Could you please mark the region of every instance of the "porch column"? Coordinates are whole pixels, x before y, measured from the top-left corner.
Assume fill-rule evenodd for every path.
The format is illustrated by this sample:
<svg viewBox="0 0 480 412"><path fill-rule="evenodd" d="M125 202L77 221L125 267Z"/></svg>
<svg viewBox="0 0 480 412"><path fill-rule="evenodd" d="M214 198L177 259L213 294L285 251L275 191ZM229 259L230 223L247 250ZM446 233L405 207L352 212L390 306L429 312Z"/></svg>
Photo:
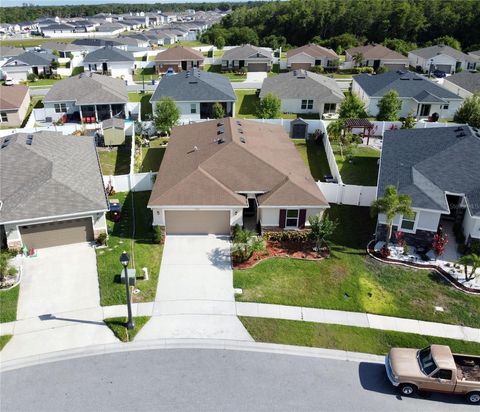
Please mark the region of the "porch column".
<svg viewBox="0 0 480 412"><path fill-rule="evenodd" d="M81 105L79 106L80 112L80 118L82 125L83 123L83 114L82 107Z"/></svg>
<svg viewBox="0 0 480 412"><path fill-rule="evenodd" d="M113 105L109 104L110 116L110 118L113 118L113 115L112 106Z"/></svg>
<svg viewBox="0 0 480 412"><path fill-rule="evenodd" d="M95 113L95 121L97 122L99 121L98 116L98 114L97 105L94 105Z"/></svg>

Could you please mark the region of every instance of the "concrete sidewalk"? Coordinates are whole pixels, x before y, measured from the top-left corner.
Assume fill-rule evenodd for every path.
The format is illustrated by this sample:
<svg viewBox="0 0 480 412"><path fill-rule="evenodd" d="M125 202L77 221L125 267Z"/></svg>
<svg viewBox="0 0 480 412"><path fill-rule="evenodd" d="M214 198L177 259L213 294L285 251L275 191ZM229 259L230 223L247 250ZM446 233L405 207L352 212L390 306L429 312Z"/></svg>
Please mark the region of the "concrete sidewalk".
<svg viewBox="0 0 480 412"><path fill-rule="evenodd" d="M266 304L243 302L236 302L237 316L270 318L301 321L317 323L333 324L394 331L446 338L457 339L467 341L480 342L480 329L455 325L392 317L356 312L350 312L334 310L310 308L291 306Z"/></svg>

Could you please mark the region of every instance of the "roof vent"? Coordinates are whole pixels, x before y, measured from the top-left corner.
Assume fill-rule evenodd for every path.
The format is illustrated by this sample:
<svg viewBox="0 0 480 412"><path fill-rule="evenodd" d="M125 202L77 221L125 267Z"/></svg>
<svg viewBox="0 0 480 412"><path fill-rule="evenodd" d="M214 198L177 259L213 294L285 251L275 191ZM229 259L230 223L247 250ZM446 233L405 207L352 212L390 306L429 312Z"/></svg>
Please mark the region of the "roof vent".
<svg viewBox="0 0 480 412"><path fill-rule="evenodd" d="M236 122L238 126L241 126L242 125L241 121L237 120Z"/></svg>
<svg viewBox="0 0 480 412"><path fill-rule="evenodd" d="M455 133L460 132L464 131L463 130L463 128L461 127L457 127L454 131Z"/></svg>
<svg viewBox="0 0 480 412"><path fill-rule="evenodd" d="M455 136L458 138L464 137L467 135L463 132L460 133Z"/></svg>
<svg viewBox="0 0 480 412"><path fill-rule="evenodd" d="M224 122L222 121L221 121L217 123L217 127L219 127L224 126Z"/></svg>
<svg viewBox="0 0 480 412"><path fill-rule="evenodd" d="M27 135L26 142L26 144L31 146L33 141L33 136L34 135L31 134Z"/></svg>
<svg viewBox="0 0 480 412"><path fill-rule="evenodd" d="M216 143L221 144L225 142L225 140L223 138L223 137L217 140L219 141Z"/></svg>
<svg viewBox="0 0 480 412"><path fill-rule="evenodd" d="M196 146L194 146L193 149L194 152L198 151L200 149Z"/></svg>
<svg viewBox="0 0 480 412"><path fill-rule="evenodd" d="M246 143L246 140L244 136L240 136L240 142L244 144Z"/></svg>
<svg viewBox="0 0 480 412"><path fill-rule="evenodd" d="M244 132L242 128L239 128L238 131L240 134L243 134Z"/></svg>

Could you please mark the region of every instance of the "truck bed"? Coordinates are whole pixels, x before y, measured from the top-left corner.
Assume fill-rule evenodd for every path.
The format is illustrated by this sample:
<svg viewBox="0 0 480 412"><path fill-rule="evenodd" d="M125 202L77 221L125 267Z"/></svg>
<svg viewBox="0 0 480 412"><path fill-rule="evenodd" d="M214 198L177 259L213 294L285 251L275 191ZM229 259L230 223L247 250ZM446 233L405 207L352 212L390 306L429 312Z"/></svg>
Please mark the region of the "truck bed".
<svg viewBox="0 0 480 412"><path fill-rule="evenodd" d="M480 382L480 357L468 356L453 354L454 360L457 367L457 379L460 381L467 381Z"/></svg>

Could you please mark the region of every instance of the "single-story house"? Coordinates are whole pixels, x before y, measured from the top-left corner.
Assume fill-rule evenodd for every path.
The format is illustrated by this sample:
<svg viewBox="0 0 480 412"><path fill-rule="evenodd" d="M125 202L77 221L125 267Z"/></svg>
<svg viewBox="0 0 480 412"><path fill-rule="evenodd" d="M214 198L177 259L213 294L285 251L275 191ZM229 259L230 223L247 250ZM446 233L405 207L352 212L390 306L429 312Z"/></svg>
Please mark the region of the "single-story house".
<svg viewBox="0 0 480 412"><path fill-rule="evenodd" d="M404 231L407 242L411 242L431 248L433 237L439 226L456 225L462 229L467 243L475 239L480 242L480 169L478 165L480 157L480 132L467 126L454 126L450 127L394 130L385 132L380 163L379 180L377 196L382 197L387 186L392 185L398 188L399 193L411 196L414 216L408 217L397 215L394 220L394 229ZM385 215L379 215L376 232L379 240L384 240L386 235Z"/></svg>
<svg viewBox="0 0 480 412"><path fill-rule="evenodd" d="M463 102L463 98L441 86L413 72L399 71L394 71L375 75L363 74L353 76L352 88L352 92L358 95L365 104L367 112L369 116L376 116L379 110L378 105L379 101L385 94L391 90L397 91L402 102L399 117L405 117L411 112L416 118L427 118L436 112L440 118L451 118Z"/></svg>
<svg viewBox="0 0 480 412"><path fill-rule="evenodd" d="M442 85L449 90L458 95L464 98L469 97L476 93L480 93L480 73L475 73L464 71L444 78Z"/></svg>
<svg viewBox="0 0 480 412"><path fill-rule="evenodd" d="M442 44L414 50L409 52L408 55L409 65L425 72L432 72L435 70L439 70L449 74L458 71L459 69L466 70L472 70L477 67L478 61L473 57L451 47L446 45Z"/></svg>
<svg viewBox="0 0 480 412"><path fill-rule="evenodd" d="M271 70L273 62L273 54L270 49L262 48L248 44L226 50L222 57L222 70L237 70L243 68L251 72L267 72Z"/></svg>
<svg viewBox="0 0 480 412"><path fill-rule="evenodd" d="M202 53L194 49L182 46L176 46L165 50L158 53L155 58L155 69L157 73L165 73L168 69L172 69L175 72L187 71L193 68L197 68L201 69L203 67L204 57Z"/></svg>
<svg viewBox="0 0 480 412"><path fill-rule="evenodd" d="M164 96L169 96L174 99L180 111L182 118L190 120L213 118L213 106L216 102L222 104L226 116L232 116L235 112L235 103L237 99L236 95L228 78L222 75L203 71L197 69L193 69L188 71L169 76L164 76L157 86L155 91L150 100L154 113L156 103Z"/></svg>
<svg viewBox="0 0 480 412"><path fill-rule="evenodd" d="M84 66L84 71L99 73L116 78L129 78L133 73L135 65L135 59L132 53L112 46L105 46L105 47L95 50L87 54L84 58L83 64Z"/></svg>
<svg viewBox="0 0 480 412"><path fill-rule="evenodd" d="M61 118L68 122L85 122L89 123L101 121L114 117L122 118L126 118L126 107L128 100L128 95L127 88L124 81L95 73L82 73L78 75L64 79L54 84L47 93L43 100L44 106L45 120L56 121Z"/></svg>
<svg viewBox="0 0 480 412"><path fill-rule="evenodd" d="M21 125L28 111L30 100L29 88L27 86L19 85L14 85L12 86L0 86L0 126L5 127L17 127Z"/></svg>
<svg viewBox="0 0 480 412"><path fill-rule="evenodd" d="M309 43L309 44L287 51L286 55L287 59L287 67L291 70L297 70L301 69L308 70L315 66L320 66L326 69L333 69L338 67L339 57L337 53L331 49L317 45L318 44Z"/></svg>
<svg viewBox="0 0 480 412"><path fill-rule="evenodd" d="M59 132L42 131L33 134L19 133L0 138L0 185L2 189L0 216L1 238L8 248L19 249L24 245L28 248L42 248L94 240L102 233L107 234L105 212L109 209L93 137L64 135Z"/></svg>
<svg viewBox="0 0 480 412"><path fill-rule="evenodd" d="M309 226L308 217L321 214L330 206L282 126L230 118L226 118L175 127L164 155L148 205L153 212L153 225L159 226L168 234L208 234L229 235L236 224L254 230L259 227L263 230L298 230Z"/></svg>
<svg viewBox="0 0 480 412"><path fill-rule="evenodd" d="M375 71L380 67L384 67L389 70L393 71L407 68L409 63L408 58L399 53L379 44L367 44L369 45L354 47L346 50L345 53L346 58L345 59L346 63L350 63L349 66L353 67L357 66L364 67L372 67ZM361 63L356 62L354 58L358 55L362 55L362 59Z"/></svg>
<svg viewBox="0 0 480 412"><path fill-rule="evenodd" d="M480 67L480 54L480 50L478 50L474 51L468 52L468 55L472 57L479 62L478 64L477 62L477 67Z"/></svg>
<svg viewBox="0 0 480 412"><path fill-rule="evenodd" d="M44 37L51 38L67 37L72 36L75 32L75 26L71 24L61 23L57 23L41 28Z"/></svg>
<svg viewBox="0 0 480 412"><path fill-rule="evenodd" d="M42 49L48 52L53 54L55 50L59 52L59 62L63 61L60 59L69 59L70 54L74 58L82 58L82 51L83 51L82 47L71 43L57 42L51 42L43 43L41 46Z"/></svg>
<svg viewBox="0 0 480 412"><path fill-rule="evenodd" d="M123 44L119 41L112 39L88 38L79 38L81 39L76 39L70 44L76 45L81 47L81 49L88 53L107 46L118 48L123 50L127 50L127 45Z"/></svg>
<svg viewBox="0 0 480 412"><path fill-rule="evenodd" d="M27 51L21 54L7 60L2 67L2 71L5 77L9 77L15 81L23 81L27 80L27 76L32 73L38 76L41 75L48 75L52 73L51 64L53 60L58 61L57 57L49 53Z"/></svg>
<svg viewBox="0 0 480 412"><path fill-rule="evenodd" d="M118 23L110 23L106 22L99 25L96 29L97 32L100 33L105 36L114 36L119 34L127 30L126 26L122 24Z"/></svg>
<svg viewBox="0 0 480 412"><path fill-rule="evenodd" d="M289 72L270 77L264 79L259 97L262 98L270 93L280 97L282 104L282 112L287 113L319 113L320 115L324 113L335 113L339 107L345 96L335 80L335 79L304 70L294 70Z"/></svg>

